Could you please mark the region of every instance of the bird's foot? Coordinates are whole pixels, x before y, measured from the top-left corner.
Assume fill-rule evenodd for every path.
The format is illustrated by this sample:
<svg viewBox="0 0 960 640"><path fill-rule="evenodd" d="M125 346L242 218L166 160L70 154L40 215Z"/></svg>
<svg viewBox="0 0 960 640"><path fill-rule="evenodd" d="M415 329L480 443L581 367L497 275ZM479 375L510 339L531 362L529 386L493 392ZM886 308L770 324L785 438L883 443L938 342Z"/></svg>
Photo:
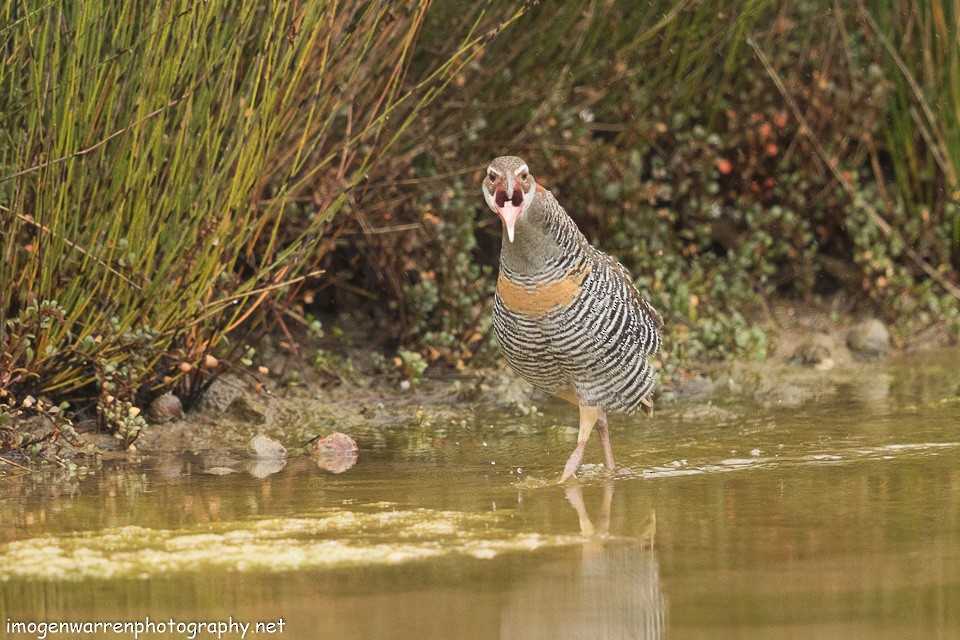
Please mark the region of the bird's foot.
<svg viewBox="0 0 960 640"><path fill-rule="evenodd" d="M576 447L566 462L563 472L557 484L561 484L575 476L581 465L584 453L585 442Z"/></svg>

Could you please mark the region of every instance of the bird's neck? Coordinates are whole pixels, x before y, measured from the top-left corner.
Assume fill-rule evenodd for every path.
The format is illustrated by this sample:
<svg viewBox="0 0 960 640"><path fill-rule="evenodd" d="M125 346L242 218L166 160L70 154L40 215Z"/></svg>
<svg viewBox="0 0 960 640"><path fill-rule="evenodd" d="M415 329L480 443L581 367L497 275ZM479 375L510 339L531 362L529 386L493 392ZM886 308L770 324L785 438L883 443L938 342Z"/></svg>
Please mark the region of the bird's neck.
<svg viewBox="0 0 960 640"><path fill-rule="evenodd" d="M537 194L536 199L518 220L515 226L515 236L513 242L509 241L504 233L500 262L501 269L513 275L531 277L551 272L561 262L568 251L561 245L557 220L552 219L547 208L547 196ZM558 214L566 217L565 213L559 210Z"/></svg>

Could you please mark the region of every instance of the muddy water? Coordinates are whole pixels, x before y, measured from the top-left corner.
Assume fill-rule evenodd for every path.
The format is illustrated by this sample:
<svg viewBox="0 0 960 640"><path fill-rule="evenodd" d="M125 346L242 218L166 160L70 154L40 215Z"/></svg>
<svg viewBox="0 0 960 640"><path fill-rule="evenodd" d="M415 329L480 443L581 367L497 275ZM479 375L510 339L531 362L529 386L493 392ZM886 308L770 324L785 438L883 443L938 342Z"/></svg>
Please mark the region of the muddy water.
<svg viewBox="0 0 960 640"><path fill-rule="evenodd" d="M189 638L192 622L275 624L249 628L246 637L321 638L960 638L960 354L953 352L909 358L843 373L776 376L744 372L710 403L690 398L662 410L654 420L620 418L610 427L619 461L632 472L611 480L589 465L580 481L564 487L542 485L556 476L576 437L575 416L563 405L548 405L535 417L515 417L465 405L462 420L365 433L359 463L340 475L329 474L302 457L277 470L235 465L237 474L209 475L199 457L156 457L105 466L90 475L56 480L6 476L0 479L0 637L40 637L9 626L19 621L174 622L173 632L139 637ZM49 638L133 638L129 630L49 634ZM586 461L600 462L599 446L591 442Z"/></svg>

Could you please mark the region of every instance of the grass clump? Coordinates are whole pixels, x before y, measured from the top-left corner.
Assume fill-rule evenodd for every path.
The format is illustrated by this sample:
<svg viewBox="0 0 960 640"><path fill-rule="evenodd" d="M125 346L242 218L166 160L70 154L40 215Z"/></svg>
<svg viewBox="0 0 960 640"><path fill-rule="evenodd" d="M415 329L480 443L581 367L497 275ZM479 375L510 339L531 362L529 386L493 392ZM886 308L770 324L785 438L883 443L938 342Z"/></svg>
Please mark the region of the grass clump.
<svg viewBox="0 0 960 640"><path fill-rule="evenodd" d="M143 426L138 408L165 388L176 387L180 396L193 399L216 372L243 355L246 334L261 330L305 278L318 275L318 245L330 221L420 111L450 79L457 64L473 55L484 40L470 29L451 35L450 52L422 63L415 78L408 75L429 2L294 2L273 4L208 1L78 3L3 0L0 11L0 214L4 221L0 243L0 388L15 394L71 400L76 411L92 413L129 443Z"/></svg>

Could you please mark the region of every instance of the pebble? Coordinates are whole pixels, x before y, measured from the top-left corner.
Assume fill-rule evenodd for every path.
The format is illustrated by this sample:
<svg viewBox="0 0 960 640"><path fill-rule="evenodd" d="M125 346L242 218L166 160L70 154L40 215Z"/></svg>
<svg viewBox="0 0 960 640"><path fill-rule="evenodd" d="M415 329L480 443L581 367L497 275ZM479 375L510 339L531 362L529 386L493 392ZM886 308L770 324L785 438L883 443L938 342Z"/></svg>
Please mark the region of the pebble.
<svg viewBox="0 0 960 640"><path fill-rule="evenodd" d="M813 367L818 370L827 370L835 366L835 359L834 354L835 346L832 339L826 334L816 333L809 336L798 345L789 360L794 363Z"/></svg>
<svg viewBox="0 0 960 640"><path fill-rule="evenodd" d="M146 416L148 420L151 424L162 424L174 421L180 419L183 415L183 409L181 401L178 397L169 392L167 392L154 399L149 405Z"/></svg>
<svg viewBox="0 0 960 640"><path fill-rule="evenodd" d="M872 360L887 355L890 349L890 335L886 326L880 321L876 319L868 319L852 327L847 334L847 345L857 358L861 360Z"/></svg>
<svg viewBox="0 0 960 640"><path fill-rule="evenodd" d="M258 434L251 439L248 446L248 451L254 459L285 459L287 456L287 451L281 443L263 434Z"/></svg>
<svg viewBox="0 0 960 640"><path fill-rule="evenodd" d="M336 474L342 473L356 464L359 450L356 441L345 433L335 432L316 441L313 446L313 451L318 467L326 471Z"/></svg>
<svg viewBox="0 0 960 640"><path fill-rule="evenodd" d="M200 400L198 405L200 410L205 412L222 413L245 392L245 383L237 377L232 375L222 375L212 381Z"/></svg>
<svg viewBox="0 0 960 640"><path fill-rule="evenodd" d="M335 432L323 438L318 440L314 444L314 451L317 453L354 453L358 452L358 446L355 440L346 434L339 432Z"/></svg>

